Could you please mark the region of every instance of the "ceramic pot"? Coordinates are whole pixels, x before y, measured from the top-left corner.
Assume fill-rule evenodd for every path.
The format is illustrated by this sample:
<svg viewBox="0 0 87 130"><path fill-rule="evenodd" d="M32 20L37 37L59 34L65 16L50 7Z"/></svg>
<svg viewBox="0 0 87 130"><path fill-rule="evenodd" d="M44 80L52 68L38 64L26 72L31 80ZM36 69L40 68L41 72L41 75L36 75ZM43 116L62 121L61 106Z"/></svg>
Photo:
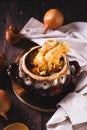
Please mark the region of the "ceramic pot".
<svg viewBox="0 0 87 130"><path fill-rule="evenodd" d="M30 93L37 95L44 96L51 96L58 95L64 91L71 91L70 85L72 82L73 78L77 78L75 77L78 76L80 72L80 67L77 61L68 61L68 60L67 56L63 55L64 65L62 69L58 72L53 73L50 75L46 76L42 76L36 75L32 72L32 68L33 68L32 64L31 64L34 58L38 52L38 48L40 48L40 46L37 46L33 47L28 51L21 56L17 62L18 63L9 66L9 75L14 79L21 84L21 86L25 89Z"/></svg>

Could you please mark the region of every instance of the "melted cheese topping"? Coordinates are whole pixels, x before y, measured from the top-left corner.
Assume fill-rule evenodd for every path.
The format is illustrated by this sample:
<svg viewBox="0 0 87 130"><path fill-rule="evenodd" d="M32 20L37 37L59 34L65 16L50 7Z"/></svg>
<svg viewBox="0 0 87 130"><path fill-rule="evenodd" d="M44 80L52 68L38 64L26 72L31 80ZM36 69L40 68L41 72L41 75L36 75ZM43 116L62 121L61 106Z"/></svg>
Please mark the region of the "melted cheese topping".
<svg viewBox="0 0 87 130"><path fill-rule="evenodd" d="M45 42L43 46L39 49L37 54L34 59L34 62L33 63L35 67L34 66L33 73L41 75L46 75L51 73L60 71L63 67L64 66L64 62L63 55L66 55L68 51L69 53L70 49L67 43L63 42L65 43L61 43L56 40L52 41L54 40L49 40Z"/></svg>

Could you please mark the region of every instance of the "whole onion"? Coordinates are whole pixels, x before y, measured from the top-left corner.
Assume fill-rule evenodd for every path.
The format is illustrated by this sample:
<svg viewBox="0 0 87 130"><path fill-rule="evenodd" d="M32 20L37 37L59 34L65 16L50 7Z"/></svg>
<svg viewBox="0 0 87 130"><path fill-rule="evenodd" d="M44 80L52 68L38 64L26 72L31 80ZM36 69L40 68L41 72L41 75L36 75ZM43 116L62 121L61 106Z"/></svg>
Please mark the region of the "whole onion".
<svg viewBox="0 0 87 130"><path fill-rule="evenodd" d="M8 93L6 92L5 91L5 90L0 89L0 116L5 117L3 118L7 119L6 113L10 110L11 106L11 99Z"/></svg>
<svg viewBox="0 0 87 130"><path fill-rule="evenodd" d="M0 73L2 71L6 63L4 55L0 52Z"/></svg>
<svg viewBox="0 0 87 130"><path fill-rule="evenodd" d="M7 42L13 44L15 44L19 42L21 38L20 32L18 27L14 26L9 26L6 30L6 32L5 37Z"/></svg>
<svg viewBox="0 0 87 130"><path fill-rule="evenodd" d="M45 26L44 33L43 31L44 35L48 29L53 29L53 30L60 27L63 23L64 21L64 17L62 13L59 9L50 9L44 14L43 21Z"/></svg>

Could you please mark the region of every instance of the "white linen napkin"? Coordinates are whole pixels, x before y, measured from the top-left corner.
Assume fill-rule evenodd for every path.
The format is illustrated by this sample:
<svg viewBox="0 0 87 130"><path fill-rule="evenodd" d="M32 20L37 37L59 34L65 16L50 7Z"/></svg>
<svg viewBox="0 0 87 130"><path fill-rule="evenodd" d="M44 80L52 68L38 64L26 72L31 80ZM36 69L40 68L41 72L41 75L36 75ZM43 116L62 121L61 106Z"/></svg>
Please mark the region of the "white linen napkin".
<svg viewBox="0 0 87 130"><path fill-rule="evenodd" d="M70 60L74 60L78 61L81 67L82 67L82 71L80 75L76 80L75 85L76 85L75 88L74 92L69 93L68 95L57 104L57 110L53 115L50 120L46 123L47 130L87 130L87 23L85 22L74 22L63 26L53 31L54 30L48 30L46 34L43 34L44 26L44 24L34 18L31 18L24 27L21 31L21 34L25 37L35 42L40 45L44 45L42 44L47 40L51 39L60 41L61 42L67 42L71 48L71 53L68 54L69 61Z"/></svg>

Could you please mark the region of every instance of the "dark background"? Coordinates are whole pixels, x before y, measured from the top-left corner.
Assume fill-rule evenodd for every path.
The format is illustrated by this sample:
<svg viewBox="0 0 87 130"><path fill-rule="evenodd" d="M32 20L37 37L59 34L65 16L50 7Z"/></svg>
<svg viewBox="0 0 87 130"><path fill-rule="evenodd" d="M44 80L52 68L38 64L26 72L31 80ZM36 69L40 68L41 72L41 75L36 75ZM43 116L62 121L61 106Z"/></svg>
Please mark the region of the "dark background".
<svg viewBox="0 0 87 130"><path fill-rule="evenodd" d="M10 25L15 25L19 27L20 29L21 30L26 23L31 17L35 17L37 19L41 21L43 21L43 16L46 11L51 8L57 8L61 10L63 12L64 16L64 24L67 24L71 22L81 21L86 22L87 20L87 7L86 0L0 0L0 38L1 36L0 45L1 47L4 41L4 37L5 29Z"/></svg>
<svg viewBox="0 0 87 130"><path fill-rule="evenodd" d="M51 8L57 8L61 10L64 15L64 24L68 24L68 23L80 21L85 22L87 22L87 7L86 0L0 0L0 51L5 55L7 64L10 64L14 62L18 55L22 53L25 49L29 48L29 43L28 45L27 41L23 43L23 41L18 45L12 45L6 42L5 37L5 32L7 27L11 25L13 25L17 26L21 30L31 17L33 17L43 22L43 16L46 11ZM12 89L11 81L10 80L7 76L8 75L0 75L0 87L1 89L5 89L10 94L12 102L12 107L10 111L8 113L8 121L4 120L1 116L0 119L0 130L4 130L2 129L8 124L15 122L21 122L25 123L29 128L30 126L30 130L46 130L46 126L45 125L48 120L49 120L53 113L45 113L34 110L30 108L24 104L20 102L14 93Z"/></svg>

